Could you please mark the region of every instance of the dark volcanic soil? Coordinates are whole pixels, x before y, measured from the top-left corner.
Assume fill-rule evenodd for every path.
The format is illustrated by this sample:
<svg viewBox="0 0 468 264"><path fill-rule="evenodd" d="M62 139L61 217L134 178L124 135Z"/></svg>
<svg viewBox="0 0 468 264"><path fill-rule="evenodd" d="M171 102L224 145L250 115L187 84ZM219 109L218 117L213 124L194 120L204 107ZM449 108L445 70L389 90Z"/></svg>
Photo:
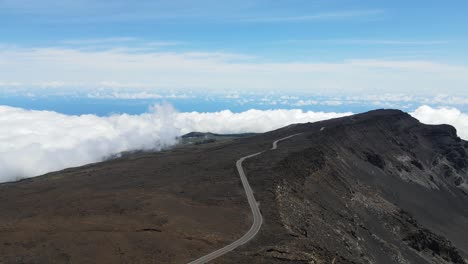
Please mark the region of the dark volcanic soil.
<svg viewBox="0 0 468 264"><path fill-rule="evenodd" d="M20 182L0 185L0 263L184 263L217 249L240 237L251 225L251 216L234 162L242 156L270 148L273 140L296 133L304 134L280 143L278 149L245 161L244 167L264 216L264 224L255 239L214 262L221 263L465 263L468 256L468 143L459 139L451 126L425 126L403 112L391 110L379 110L355 116L309 124L295 125L261 135L231 141L184 147L161 153L138 155L50 174Z"/></svg>
<svg viewBox="0 0 468 264"><path fill-rule="evenodd" d="M183 147L166 152L133 156L51 174L18 182L0 185L0 263L183 263L216 249L235 239L249 227L251 216L235 166L237 158L245 153L266 147L246 141L222 143Z"/></svg>

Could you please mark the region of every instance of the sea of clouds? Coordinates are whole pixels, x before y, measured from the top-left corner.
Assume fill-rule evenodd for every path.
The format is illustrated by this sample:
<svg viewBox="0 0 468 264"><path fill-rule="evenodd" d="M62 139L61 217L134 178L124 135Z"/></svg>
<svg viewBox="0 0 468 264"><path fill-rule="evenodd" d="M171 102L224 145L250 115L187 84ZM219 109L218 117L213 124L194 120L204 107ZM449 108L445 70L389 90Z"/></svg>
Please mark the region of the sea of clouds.
<svg viewBox="0 0 468 264"><path fill-rule="evenodd" d="M93 115L71 116L49 111L36 111L4 106L0 106L0 182L14 181L23 178L27 178L62 169L101 161L111 156L125 151L140 150L159 150L170 147L177 143L177 138L186 133L194 131L224 133L265 132L295 123L314 122L349 115L353 113L316 112L297 110L251 110L239 113L234 113L228 110L208 113L193 112L179 113L171 105L155 105L148 113L139 115L117 114L106 117L100 117ZM433 124L447 123L456 127L461 138L468 139L468 115L452 108L432 108L424 105L410 114L424 123Z"/></svg>

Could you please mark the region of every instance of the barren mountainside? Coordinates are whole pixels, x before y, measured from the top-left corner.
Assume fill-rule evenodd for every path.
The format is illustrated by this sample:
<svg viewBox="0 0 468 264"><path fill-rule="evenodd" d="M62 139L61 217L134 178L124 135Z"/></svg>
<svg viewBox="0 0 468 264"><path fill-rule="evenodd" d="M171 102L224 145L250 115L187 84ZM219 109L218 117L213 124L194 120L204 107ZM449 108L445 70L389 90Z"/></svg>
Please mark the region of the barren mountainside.
<svg viewBox="0 0 468 264"><path fill-rule="evenodd" d="M252 218L235 166L236 160L245 155L269 149L273 140L297 133L303 133L280 143L276 151L268 151L244 162L244 168L263 215L263 224L257 236L250 242L213 262L222 263L468 263L468 142L459 139L453 127L445 125L435 126L423 125L407 114L396 110L378 110L353 116L314 123L293 125L272 132L244 137L184 146L159 153L136 154L105 162L67 170L0 186L0 263L186 263L234 241L249 229Z"/></svg>
<svg viewBox="0 0 468 264"><path fill-rule="evenodd" d="M227 258L227 262L271 263L289 261L293 263L465 263L468 251L468 210L467 143L456 136L455 128L446 125L436 126L424 125L401 111L375 111L368 113L340 119L290 127L291 133L303 131L304 135L284 143L277 153L268 153L248 163L247 169L266 221L262 232L256 241L233 253Z"/></svg>

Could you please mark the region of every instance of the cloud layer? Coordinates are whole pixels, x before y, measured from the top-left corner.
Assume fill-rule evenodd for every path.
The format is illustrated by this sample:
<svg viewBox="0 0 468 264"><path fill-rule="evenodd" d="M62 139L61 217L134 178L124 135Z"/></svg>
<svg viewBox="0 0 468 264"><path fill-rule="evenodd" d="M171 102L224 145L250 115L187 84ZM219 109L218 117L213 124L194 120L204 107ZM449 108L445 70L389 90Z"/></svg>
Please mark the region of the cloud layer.
<svg viewBox="0 0 468 264"><path fill-rule="evenodd" d="M262 59L254 56L219 52L170 52L146 47L132 48L81 49L72 47L36 48L16 48L7 46L0 49L0 85L17 84L22 87L59 87L64 90L71 89L79 90L85 87L94 88L126 86L132 84L127 88L144 87L154 89L183 89L208 90L237 89L242 86L246 90L283 90L304 91L320 93L341 94L343 90L349 93L397 93L410 91L414 94L433 94L450 86L451 94L465 94L468 83L468 67L422 60L346 60L334 62L308 61L274 61L266 62ZM137 85L133 80L140 80Z"/></svg>
<svg viewBox="0 0 468 264"><path fill-rule="evenodd" d="M311 122L352 114L350 113L337 113L305 112L301 110L275 110L267 111L251 110L240 113L234 113L230 111L224 111L209 113L178 113L169 105L157 105L146 114L136 115L121 114L107 117L100 117L93 115L71 116L48 111L34 111L4 106L0 106L0 183L40 175L48 172L100 161L110 156L124 151L139 150L158 150L175 144L178 136L193 131L207 131L218 133L264 132L294 123Z"/></svg>
<svg viewBox="0 0 468 264"><path fill-rule="evenodd" d="M66 168L101 161L106 158L124 151L139 150L159 150L176 144L178 136L194 131L221 133L267 132L294 123L313 122L353 114L351 113L316 112L297 110L251 110L240 113L234 113L228 110L209 113L190 112L186 113L178 113L169 105L157 105L147 113L139 115L122 114L103 117L92 115L71 116L48 111L34 111L4 106L0 106L0 182L12 181L17 179L31 177ZM468 115L454 108L433 108L423 105L410 114L424 123L431 124L438 124L447 123L456 127L461 138L468 139Z"/></svg>
<svg viewBox="0 0 468 264"><path fill-rule="evenodd" d="M133 149L159 149L176 143L175 135L180 134L179 130L173 126L174 115L169 107L156 107L154 112L138 116L132 116L124 114L107 117L98 117L93 115L71 116L45 111L30 111L22 109L0 106L0 182L13 180L20 178L29 177L65 168L99 161L110 155Z"/></svg>

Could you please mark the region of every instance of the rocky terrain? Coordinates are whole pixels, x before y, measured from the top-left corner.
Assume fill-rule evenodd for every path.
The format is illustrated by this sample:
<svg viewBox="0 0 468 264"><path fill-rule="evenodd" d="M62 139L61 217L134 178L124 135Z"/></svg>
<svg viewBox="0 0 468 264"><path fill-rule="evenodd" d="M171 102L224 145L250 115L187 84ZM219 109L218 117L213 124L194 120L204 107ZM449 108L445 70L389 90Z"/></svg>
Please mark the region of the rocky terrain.
<svg viewBox="0 0 468 264"><path fill-rule="evenodd" d="M399 111L376 111L347 118L297 126L289 130L308 132L290 141L285 141L277 153L267 153L246 165L251 183L262 206L262 212L266 220L263 230L256 241L218 262L271 263L347 263L466 263L468 248L468 192L467 157L468 143L457 137L455 129L447 125L435 126L423 125L408 115Z"/></svg>
<svg viewBox="0 0 468 264"><path fill-rule="evenodd" d="M189 145L158 153L140 153L105 162L58 172L31 179L0 185L0 263L184 263L217 249L238 238L249 229L251 222L250 211L235 166L236 159L248 154L269 149L273 140L296 133L302 134L279 144L278 150L266 152L245 162L244 167L263 214L264 222L259 234L252 241L215 261L215 263L468 263L468 143L457 137L455 128L445 125L435 126L423 125L407 114L397 110L379 110L354 116L308 124L293 125L272 132L240 138Z"/></svg>

